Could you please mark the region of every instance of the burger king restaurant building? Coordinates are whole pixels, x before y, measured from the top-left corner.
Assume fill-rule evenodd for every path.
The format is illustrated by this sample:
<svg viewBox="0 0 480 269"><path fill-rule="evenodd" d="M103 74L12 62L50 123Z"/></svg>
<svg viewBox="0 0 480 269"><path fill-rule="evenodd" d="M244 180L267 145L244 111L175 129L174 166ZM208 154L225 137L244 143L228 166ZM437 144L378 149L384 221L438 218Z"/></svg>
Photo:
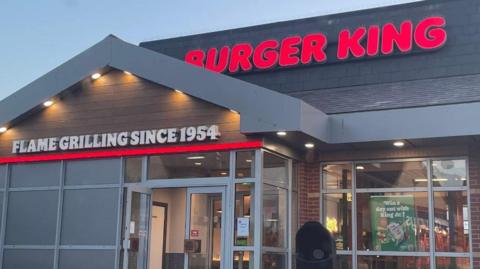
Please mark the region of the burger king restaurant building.
<svg viewBox="0 0 480 269"><path fill-rule="evenodd" d="M295 232L306 221L321 221L334 236L338 268L378 269L389 268L478 268L480 264L480 181L480 128L477 123L480 112L480 15L480 2L471 0L430 1L154 41L133 45L111 35L0 102L0 265L6 269L40 268L211 269L295 268Z"/></svg>

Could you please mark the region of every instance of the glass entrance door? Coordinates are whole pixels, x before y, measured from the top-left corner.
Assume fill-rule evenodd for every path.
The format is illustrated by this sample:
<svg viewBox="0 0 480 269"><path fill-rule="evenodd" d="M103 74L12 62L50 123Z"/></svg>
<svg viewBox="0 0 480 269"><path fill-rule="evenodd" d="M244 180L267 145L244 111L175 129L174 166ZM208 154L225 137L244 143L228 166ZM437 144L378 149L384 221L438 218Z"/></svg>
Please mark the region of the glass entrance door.
<svg viewBox="0 0 480 269"><path fill-rule="evenodd" d="M123 269L147 269L148 261L149 229L150 231L151 198L151 190L144 188L128 188L126 192L126 200L124 230L123 255Z"/></svg>
<svg viewBox="0 0 480 269"><path fill-rule="evenodd" d="M225 187L209 187L207 188L190 188L187 193L186 231L185 238L186 238L185 247L186 256L185 257L185 269L224 269L224 261L223 257L225 244L223 244L225 236L224 234L225 220L224 216L225 202Z"/></svg>

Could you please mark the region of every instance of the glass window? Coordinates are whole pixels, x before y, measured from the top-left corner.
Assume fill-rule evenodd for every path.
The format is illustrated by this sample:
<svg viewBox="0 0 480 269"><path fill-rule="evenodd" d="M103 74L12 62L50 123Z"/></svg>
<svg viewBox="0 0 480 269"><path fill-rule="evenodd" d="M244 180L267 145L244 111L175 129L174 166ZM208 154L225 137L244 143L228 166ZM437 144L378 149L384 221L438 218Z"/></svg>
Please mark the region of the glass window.
<svg viewBox="0 0 480 269"><path fill-rule="evenodd" d="M338 255L337 253L336 260L337 258L336 264L337 262L337 269L349 269L353 268L352 261L352 256L350 255Z"/></svg>
<svg viewBox="0 0 480 269"><path fill-rule="evenodd" d="M66 162L65 181L65 185L86 185L109 184L116 184L120 183L121 177L121 159L94 159L92 160L78 160Z"/></svg>
<svg viewBox="0 0 480 269"><path fill-rule="evenodd" d="M38 269L49 269L54 268L54 250L46 249L5 249L3 257L3 264L2 268L7 269L29 269L33 268Z"/></svg>
<svg viewBox="0 0 480 269"><path fill-rule="evenodd" d="M352 188L352 164L331 164L327 165L322 165L322 176L325 189L348 189Z"/></svg>
<svg viewBox="0 0 480 269"><path fill-rule="evenodd" d="M439 161L432 161L432 179L434 187L453 187L466 186L467 181L466 170L466 160L441 160Z"/></svg>
<svg viewBox="0 0 480 269"><path fill-rule="evenodd" d="M150 156L148 160L148 179L160 179L183 178L194 178L217 177L224 177L229 175L229 152L210 152L206 153L182 154Z"/></svg>
<svg viewBox="0 0 480 269"><path fill-rule="evenodd" d="M288 160L282 158L267 152L264 155L263 174L263 178L265 183L269 183L273 185L280 186L287 188L289 183L288 180Z"/></svg>
<svg viewBox="0 0 480 269"><path fill-rule="evenodd" d="M357 261L357 268L368 269L430 269L430 257L413 257L409 256L405 257L385 256L358 256Z"/></svg>
<svg viewBox="0 0 480 269"><path fill-rule="evenodd" d="M287 204L287 190L266 184L264 184L263 197L263 246L279 247L286 248L286 239L287 215L288 211Z"/></svg>
<svg viewBox="0 0 480 269"><path fill-rule="evenodd" d="M383 162L373 163L358 163L356 166L356 180L357 188L388 188L411 187L427 187L428 183L427 162L419 161L409 161L407 162Z"/></svg>
<svg viewBox="0 0 480 269"><path fill-rule="evenodd" d="M6 224L5 244L10 245L54 245L55 243L57 217L58 199L58 191L49 190L51 191L18 191L8 193L8 204Z"/></svg>
<svg viewBox="0 0 480 269"><path fill-rule="evenodd" d="M382 251L423 252L429 251L428 197L428 192L418 192L416 193L357 193L357 225L358 229L357 240L359 250Z"/></svg>
<svg viewBox="0 0 480 269"><path fill-rule="evenodd" d="M338 194L326 194L324 197L324 205L323 203L325 218L324 222L326 227L332 234L334 238L337 250L352 250L352 197L351 193L340 193Z"/></svg>
<svg viewBox="0 0 480 269"><path fill-rule="evenodd" d="M236 171L235 174L236 178L251 178L255 177L255 151L239 151L241 152L236 152L236 168L235 166Z"/></svg>
<svg viewBox="0 0 480 269"><path fill-rule="evenodd" d="M66 250L60 250L59 255L59 269L82 269L87 268L91 269L96 268L115 268L115 250L102 250L98 249L94 250Z"/></svg>
<svg viewBox="0 0 480 269"><path fill-rule="evenodd" d="M14 188L17 187L35 187L54 186L58 186L60 182L61 168L60 162L38 162L40 163L35 163L15 164L11 166L11 172L10 187ZM2 182L4 182L5 178L4 176Z"/></svg>
<svg viewBox="0 0 480 269"><path fill-rule="evenodd" d="M111 227L116 227L119 189L115 188L103 188L101 189L89 189L65 190L64 194L61 235L61 244L66 245L115 245L116 231Z"/></svg>
<svg viewBox="0 0 480 269"><path fill-rule="evenodd" d="M470 260L469 258L457 257L437 257L436 260L436 266L434 266L438 269L470 269Z"/></svg>
<svg viewBox="0 0 480 269"><path fill-rule="evenodd" d="M282 253L264 253L262 259L262 268L265 269L286 269L287 267L286 258L286 254Z"/></svg>
<svg viewBox="0 0 480 269"><path fill-rule="evenodd" d="M254 235L254 208L255 204L254 199L255 188L254 187L254 183L243 183L239 184L236 184L235 205L235 226L234 239L235 245L240 246L249 246L253 245Z"/></svg>
<svg viewBox="0 0 480 269"><path fill-rule="evenodd" d="M434 198L435 210L434 208L435 220L435 225L434 229L436 250L444 252L469 252L469 224L464 221L469 219L468 212L467 193L463 191L452 191L450 192L435 192Z"/></svg>
<svg viewBox="0 0 480 269"><path fill-rule="evenodd" d="M135 157L131 158L126 158L125 160L125 164L124 179L125 183L133 183L140 182L142 177L142 162L143 158L141 157Z"/></svg>
<svg viewBox="0 0 480 269"><path fill-rule="evenodd" d="M249 251L235 251L233 255L233 269L253 269L254 267L254 253Z"/></svg>

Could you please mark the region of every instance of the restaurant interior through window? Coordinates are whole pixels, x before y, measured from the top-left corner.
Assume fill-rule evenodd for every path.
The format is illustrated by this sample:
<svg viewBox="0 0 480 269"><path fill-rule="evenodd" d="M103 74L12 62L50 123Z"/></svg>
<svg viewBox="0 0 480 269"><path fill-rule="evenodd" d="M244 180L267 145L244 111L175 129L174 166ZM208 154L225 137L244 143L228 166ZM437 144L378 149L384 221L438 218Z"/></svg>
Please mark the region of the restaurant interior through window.
<svg viewBox="0 0 480 269"><path fill-rule="evenodd" d="M296 231L297 219L297 211L296 194L296 184L292 178L292 161L279 155L263 150L245 150L161 155L125 158L124 165L124 203L122 239L127 245L122 246L120 268L154 268L183 268L188 269L207 268L218 269L222 268L245 269L261 268L276 269L287 269L293 264L291 235Z"/></svg>
<svg viewBox="0 0 480 269"><path fill-rule="evenodd" d="M471 236L469 224L470 217L467 160L460 158L447 158L445 159L414 159L383 161L371 161L336 163L325 163L321 165L322 189L322 219L327 228L334 236L338 257L339 268L368 268L385 269L398 268L407 269L411 268L428 269L434 261L436 268L444 269L451 268L470 268Z"/></svg>

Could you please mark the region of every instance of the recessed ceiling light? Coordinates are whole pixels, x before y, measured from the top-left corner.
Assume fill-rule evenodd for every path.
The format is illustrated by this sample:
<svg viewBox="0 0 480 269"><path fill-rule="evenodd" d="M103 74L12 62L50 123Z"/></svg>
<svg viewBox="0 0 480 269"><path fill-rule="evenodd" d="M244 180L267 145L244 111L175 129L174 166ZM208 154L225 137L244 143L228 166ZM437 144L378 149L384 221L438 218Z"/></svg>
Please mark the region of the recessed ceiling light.
<svg viewBox="0 0 480 269"><path fill-rule="evenodd" d="M306 142L305 147L309 149L314 148L315 145L312 143L307 143Z"/></svg>
<svg viewBox="0 0 480 269"><path fill-rule="evenodd" d="M192 160L206 159L205 158L204 156L190 156L188 157L187 158L187 159Z"/></svg>
<svg viewBox="0 0 480 269"><path fill-rule="evenodd" d="M132 75L132 73L128 71L123 71L124 73L128 75Z"/></svg>
<svg viewBox="0 0 480 269"><path fill-rule="evenodd" d="M0 133L3 133L7 131L7 127L0 127Z"/></svg>
<svg viewBox="0 0 480 269"><path fill-rule="evenodd" d="M357 168L355 169L359 170L363 170L366 168L363 166L359 165L355 167Z"/></svg>
<svg viewBox="0 0 480 269"><path fill-rule="evenodd" d="M396 141L392 144L396 147L402 147L406 144L402 141Z"/></svg>
<svg viewBox="0 0 480 269"><path fill-rule="evenodd" d="M229 173L225 172L221 172L220 174L224 176L225 176Z"/></svg>
<svg viewBox="0 0 480 269"><path fill-rule="evenodd" d="M101 74L99 73L95 73L91 75L91 77L94 81L95 80L101 77Z"/></svg>
<svg viewBox="0 0 480 269"><path fill-rule="evenodd" d="M281 136L285 136L288 134L284 131L280 131L276 133L278 134L276 135Z"/></svg>
<svg viewBox="0 0 480 269"><path fill-rule="evenodd" d="M51 107L49 106L53 105L54 102L51 100L47 100L49 101L45 101L43 104L44 107Z"/></svg>
<svg viewBox="0 0 480 269"><path fill-rule="evenodd" d="M247 159L245 160L247 163L251 163L253 161L251 159Z"/></svg>
<svg viewBox="0 0 480 269"><path fill-rule="evenodd" d="M200 162L193 163L197 166L201 166L203 164L201 162Z"/></svg>

